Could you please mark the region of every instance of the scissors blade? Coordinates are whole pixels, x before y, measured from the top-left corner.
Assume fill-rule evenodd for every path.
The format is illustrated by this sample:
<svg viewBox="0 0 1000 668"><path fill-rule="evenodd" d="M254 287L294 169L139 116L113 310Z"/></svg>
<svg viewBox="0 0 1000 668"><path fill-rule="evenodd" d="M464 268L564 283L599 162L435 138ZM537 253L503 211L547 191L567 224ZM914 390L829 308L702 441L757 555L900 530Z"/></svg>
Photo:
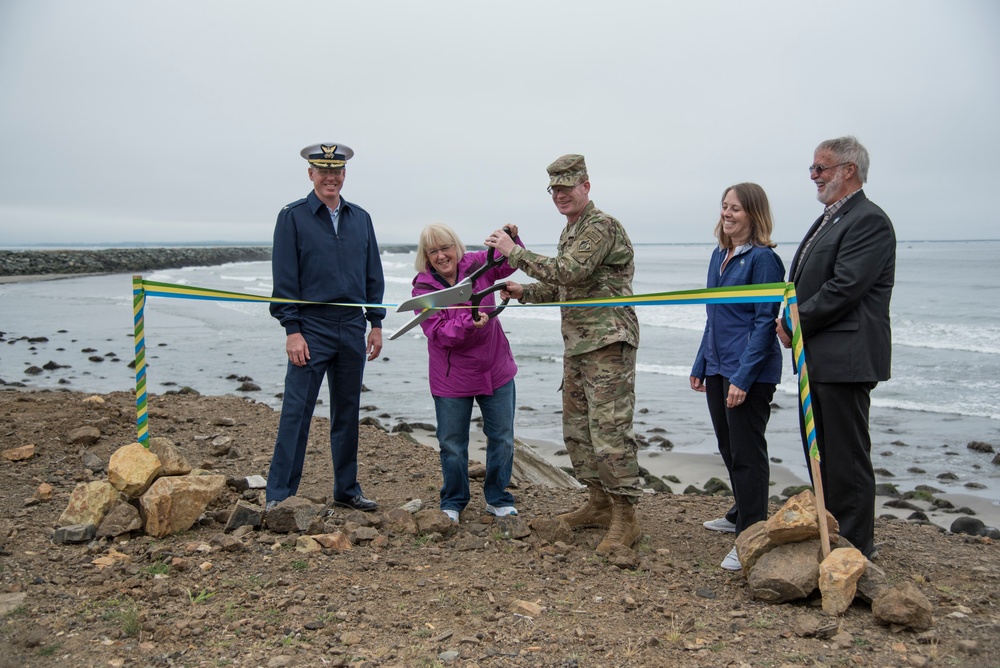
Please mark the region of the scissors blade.
<svg viewBox="0 0 1000 668"><path fill-rule="evenodd" d="M416 326L434 313L434 309L427 307L389 337L388 340L394 340Z"/></svg>
<svg viewBox="0 0 1000 668"><path fill-rule="evenodd" d="M420 310L429 308L449 306L462 303L470 300L473 290L472 283L463 281L451 287L417 296L402 303L397 307L397 312Z"/></svg>

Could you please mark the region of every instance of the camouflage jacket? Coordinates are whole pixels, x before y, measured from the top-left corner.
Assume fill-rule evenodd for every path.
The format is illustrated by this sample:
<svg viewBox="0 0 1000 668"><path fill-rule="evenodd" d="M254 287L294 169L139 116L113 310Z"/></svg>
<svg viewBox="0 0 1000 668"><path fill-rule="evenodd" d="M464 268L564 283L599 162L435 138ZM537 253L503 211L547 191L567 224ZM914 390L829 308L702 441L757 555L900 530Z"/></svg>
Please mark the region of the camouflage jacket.
<svg viewBox="0 0 1000 668"><path fill-rule="evenodd" d="M634 250L625 229L616 219L602 212L590 201L576 222L567 224L562 232L555 258L546 257L520 247L515 247L507 262L540 282L524 285L523 303L540 303L615 296L631 296L634 270ZM614 342L626 342L638 348L639 336L638 322L633 306L621 307L561 307L561 326L566 355L577 355L596 350Z"/></svg>

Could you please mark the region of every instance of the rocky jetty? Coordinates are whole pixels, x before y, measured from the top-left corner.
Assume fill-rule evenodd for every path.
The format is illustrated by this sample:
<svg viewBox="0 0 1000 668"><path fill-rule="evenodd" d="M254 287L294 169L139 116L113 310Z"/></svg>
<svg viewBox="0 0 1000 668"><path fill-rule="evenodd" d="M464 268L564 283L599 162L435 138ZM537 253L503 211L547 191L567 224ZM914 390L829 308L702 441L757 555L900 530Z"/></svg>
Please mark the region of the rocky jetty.
<svg viewBox="0 0 1000 668"><path fill-rule="evenodd" d="M93 250L40 250L20 251L0 250L0 276L27 276L60 274L125 273L195 266L212 266L226 263L270 260L272 248L257 246L229 246L225 247L161 247L117 248Z"/></svg>

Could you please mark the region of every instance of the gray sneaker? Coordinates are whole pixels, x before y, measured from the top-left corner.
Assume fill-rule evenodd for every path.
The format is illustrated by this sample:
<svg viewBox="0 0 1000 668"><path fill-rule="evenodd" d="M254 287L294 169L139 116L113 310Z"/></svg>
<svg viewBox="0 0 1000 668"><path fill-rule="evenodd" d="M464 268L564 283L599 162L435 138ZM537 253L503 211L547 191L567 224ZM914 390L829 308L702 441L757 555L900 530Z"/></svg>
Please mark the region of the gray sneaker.
<svg viewBox="0 0 1000 668"><path fill-rule="evenodd" d="M740 561L739 561L736 547L733 548L726 556L721 563L721 567L726 570L733 571L739 571L743 569Z"/></svg>
<svg viewBox="0 0 1000 668"><path fill-rule="evenodd" d="M736 529L735 524L729 521L724 517L704 522L703 527L710 530L722 532L735 533Z"/></svg>

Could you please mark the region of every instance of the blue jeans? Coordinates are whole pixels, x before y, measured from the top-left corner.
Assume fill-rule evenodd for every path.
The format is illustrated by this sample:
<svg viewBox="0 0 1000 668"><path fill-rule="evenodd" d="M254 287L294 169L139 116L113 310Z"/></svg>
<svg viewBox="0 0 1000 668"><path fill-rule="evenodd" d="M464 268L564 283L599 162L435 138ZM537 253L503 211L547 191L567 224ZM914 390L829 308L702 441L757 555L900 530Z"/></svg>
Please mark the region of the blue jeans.
<svg viewBox="0 0 1000 668"><path fill-rule="evenodd" d="M512 471L514 451L513 438L513 423L515 403L515 384L513 379L490 394L471 397L434 397L437 422L436 436L439 442L443 482L440 492L440 509L462 511L470 501L470 490L468 474L468 447L473 401L479 403L484 423L484 432L487 438L486 475L484 483L484 494L487 504L495 506L512 506L515 498L507 490Z"/></svg>

